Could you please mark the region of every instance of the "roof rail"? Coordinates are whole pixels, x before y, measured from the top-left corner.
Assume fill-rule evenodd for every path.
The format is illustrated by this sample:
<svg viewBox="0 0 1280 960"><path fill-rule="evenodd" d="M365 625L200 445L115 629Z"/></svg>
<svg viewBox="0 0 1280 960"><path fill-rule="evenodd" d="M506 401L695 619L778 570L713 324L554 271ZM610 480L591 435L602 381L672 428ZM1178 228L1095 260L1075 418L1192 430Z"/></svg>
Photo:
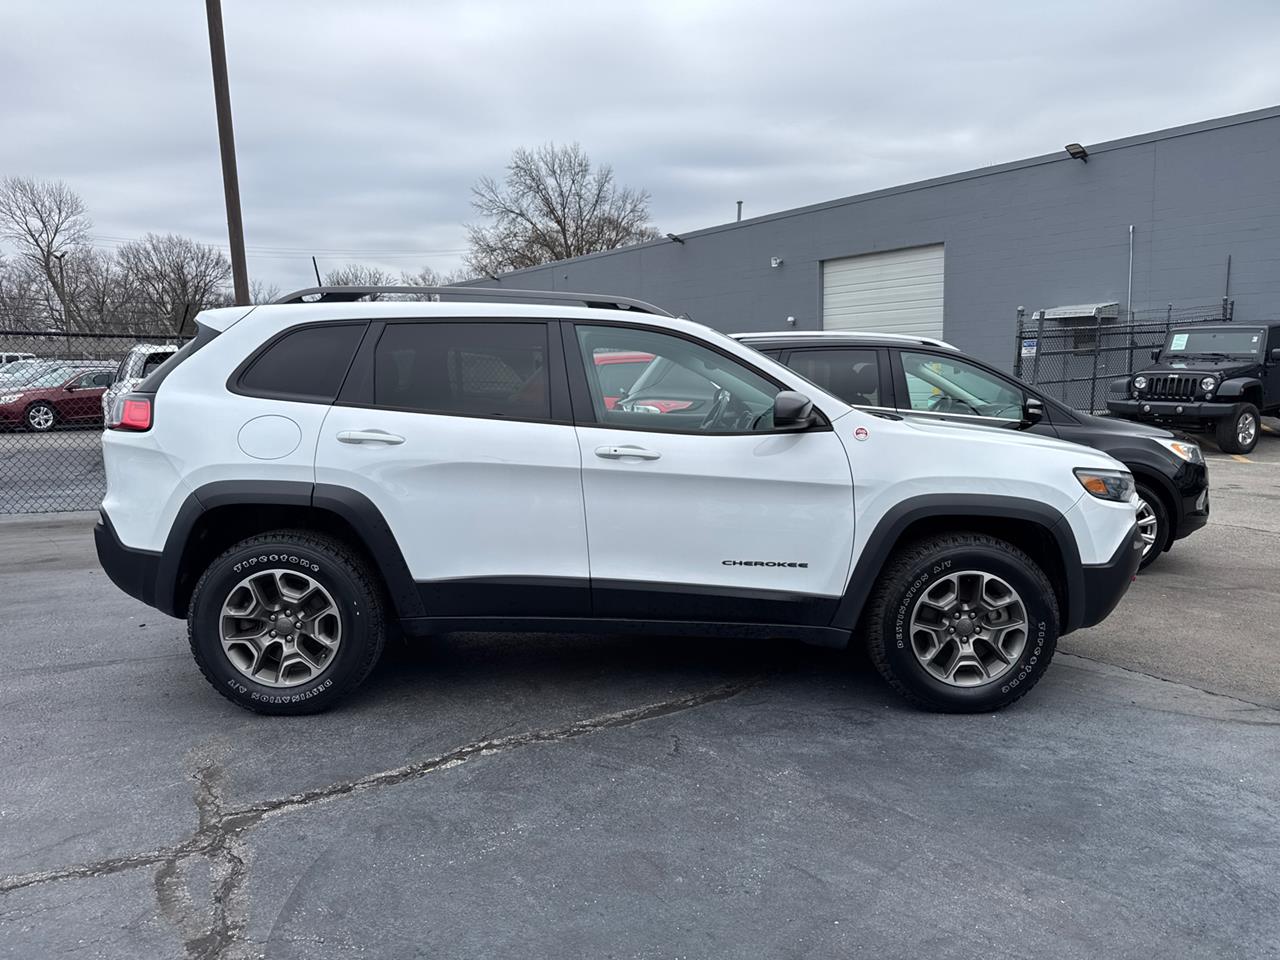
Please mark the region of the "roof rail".
<svg viewBox="0 0 1280 960"><path fill-rule="evenodd" d="M941 339L924 336L868 331L836 330L786 330L784 331L756 331L732 333L728 336L741 341L760 340L822 339L877 340L920 344L958 350L954 345Z"/></svg>
<svg viewBox="0 0 1280 960"><path fill-rule="evenodd" d="M317 286L294 291L274 299L274 304L294 304L308 302L349 302L373 295L408 295L491 300L574 302L593 308L627 310L667 317L673 316L658 306L635 299L609 295L558 291L522 290L484 287L434 286ZM305 300L309 297L316 297L313 301Z"/></svg>

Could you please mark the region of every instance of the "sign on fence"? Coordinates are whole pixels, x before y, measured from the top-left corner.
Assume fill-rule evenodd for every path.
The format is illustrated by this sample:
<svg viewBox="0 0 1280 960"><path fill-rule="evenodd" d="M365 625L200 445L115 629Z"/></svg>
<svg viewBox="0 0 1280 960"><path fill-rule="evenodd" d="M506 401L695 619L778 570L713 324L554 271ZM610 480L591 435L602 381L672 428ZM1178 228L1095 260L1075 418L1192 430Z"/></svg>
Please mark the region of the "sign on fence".
<svg viewBox="0 0 1280 960"><path fill-rule="evenodd" d="M1021 339L1021 357L1026 358L1031 358L1036 356L1038 345L1038 339L1035 338Z"/></svg>

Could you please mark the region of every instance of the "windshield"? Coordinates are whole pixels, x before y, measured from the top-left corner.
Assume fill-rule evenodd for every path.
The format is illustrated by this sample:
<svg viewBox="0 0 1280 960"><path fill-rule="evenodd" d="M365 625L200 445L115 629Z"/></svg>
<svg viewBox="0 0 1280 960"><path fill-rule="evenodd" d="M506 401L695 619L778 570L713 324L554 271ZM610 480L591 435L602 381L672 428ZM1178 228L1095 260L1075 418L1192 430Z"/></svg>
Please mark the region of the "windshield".
<svg viewBox="0 0 1280 960"><path fill-rule="evenodd" d="M1262 347L1263 331L1259 329L1229 329L1215 328L1200 330L1185 330L1170 333L1168 342L1164 349L1164 353L1181 356L1253 356L1258 354Z"/></svg>

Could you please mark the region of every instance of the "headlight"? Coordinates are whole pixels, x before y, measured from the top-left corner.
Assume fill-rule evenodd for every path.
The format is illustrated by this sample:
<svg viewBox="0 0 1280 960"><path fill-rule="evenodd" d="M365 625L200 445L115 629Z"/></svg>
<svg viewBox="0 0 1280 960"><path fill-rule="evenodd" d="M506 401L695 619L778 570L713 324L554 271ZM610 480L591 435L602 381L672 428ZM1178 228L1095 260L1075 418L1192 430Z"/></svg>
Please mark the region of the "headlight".
<svg viewBox="0 0 1280 960"><path fill-rule="evenodd" d="M1148 385L1148 381L1146 377L1138 374L1133 380L1133 387L1138 390L1144 390Z"/></svg>
<svg viewBox="0 0 1280 960"><path fill-rule="evenodd" d="M1194 443L1180 440L1156 438L1152 439L1181 459L1191 463L1198 464L1204 463L1204 458L1200 447Z"/></svg>
<svg viewBox="0 0 1280 960"><path fill-rule="evenodd" d="M1135 485L1133 477L1129 472L1117 470L1098 470L1078 467L1074 472L1081 485L1092 495L1100 499L1122 502L1128 502L1135 493Z"/></svg>
<svg viewBox="0 0 1280 960"><path fill-rule="evenodd" d="M1215 389L1217 384L1215 376L1206 376L1200 383L1201 389L1206 392L1209 392Z"/></svg>
<svg viewBox="0 0 1280 960"><path fill-rule="evenodd" d="M8 404L16 402L23 397L23 393L16 393L14 394L0 396L0 404Z"/></svg>

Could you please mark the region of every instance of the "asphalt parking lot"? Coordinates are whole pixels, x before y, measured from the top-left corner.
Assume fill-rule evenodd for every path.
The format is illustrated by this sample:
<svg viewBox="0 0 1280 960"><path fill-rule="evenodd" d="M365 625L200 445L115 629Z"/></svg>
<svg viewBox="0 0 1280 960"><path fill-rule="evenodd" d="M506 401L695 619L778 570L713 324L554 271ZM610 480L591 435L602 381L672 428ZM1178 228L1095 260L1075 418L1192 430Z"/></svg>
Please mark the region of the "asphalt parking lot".
<svg viewBox="0 0 1280 960"><path fill-rule="evenodd" d="M322 717L268 720L240 712L208 688L189 658L183 626L121 595L95 566L87 516L0 522L0 591L6 668L0 676L0 956L151 957L723 957L1280 957L1280 437L1269 434L1248 458L1212 456L1213 522L1142 576L1109 621L1066 639L1044 681L1016 706L993 716L934 716L903 707L860 656L783 644L562 636L455 635L390 654L354 700Z"/></svg>

